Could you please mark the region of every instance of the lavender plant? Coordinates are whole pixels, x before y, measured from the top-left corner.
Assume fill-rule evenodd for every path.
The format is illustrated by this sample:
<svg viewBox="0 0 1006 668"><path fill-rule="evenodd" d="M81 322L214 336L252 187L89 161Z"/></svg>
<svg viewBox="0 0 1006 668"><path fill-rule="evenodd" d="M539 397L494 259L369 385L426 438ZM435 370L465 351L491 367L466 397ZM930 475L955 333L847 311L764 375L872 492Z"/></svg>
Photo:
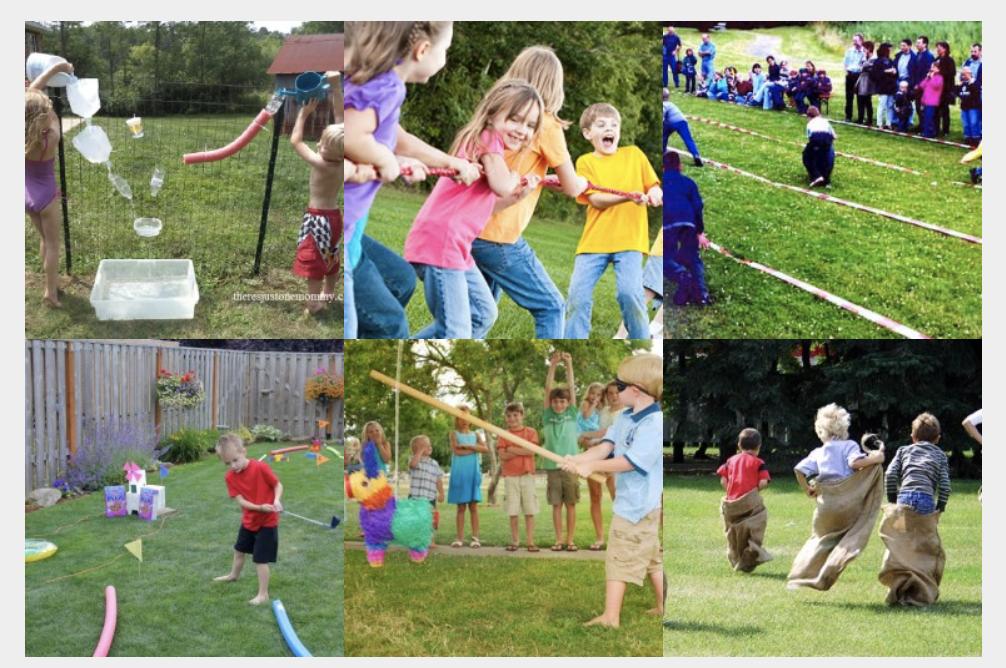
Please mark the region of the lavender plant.
<svg viewBox="0 0 1006 668"><path fill-rule="evenodd" d="M70 486L86 490L96 490L109 485L120 485L125 483L124 464L131 461L145 469L151 468L157 460L161 452L158 448L158 437L153 423L148 420L117 420L110 418L93 419L85 428L83 441L69 461L66 481Z"/></svg>

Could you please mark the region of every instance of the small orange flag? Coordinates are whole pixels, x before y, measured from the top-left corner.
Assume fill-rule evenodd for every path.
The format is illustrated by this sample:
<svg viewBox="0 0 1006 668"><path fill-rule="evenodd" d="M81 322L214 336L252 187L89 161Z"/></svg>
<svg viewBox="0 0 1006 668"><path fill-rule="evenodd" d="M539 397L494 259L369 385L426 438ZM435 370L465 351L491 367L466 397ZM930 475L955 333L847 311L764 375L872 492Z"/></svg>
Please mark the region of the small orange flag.
<svg viewBox="0 0 1006 668"><path fill-rule="evenodd" d="M330 425L330 421L324 420L318 420L317 423L320 428L324 428Z"/></svg>
<svg viewBox="0 0 1006 668"><path fill-rule="evenodd" d="M323 455L319 454L317 457L317 465L319 466L328 461L329 461L329 458L323 456Z"/></svg>

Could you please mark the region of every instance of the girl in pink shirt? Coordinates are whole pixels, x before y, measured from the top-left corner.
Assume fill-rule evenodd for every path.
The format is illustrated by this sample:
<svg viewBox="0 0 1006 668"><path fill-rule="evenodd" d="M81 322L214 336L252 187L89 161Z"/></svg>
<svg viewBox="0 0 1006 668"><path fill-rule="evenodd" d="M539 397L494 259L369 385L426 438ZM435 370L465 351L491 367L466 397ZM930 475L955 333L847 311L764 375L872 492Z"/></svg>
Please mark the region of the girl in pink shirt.
<svg viewBox="0 0 1006 668"><path fill-rule="evenodd" d="M936 114L941 101L944 84L944 80L940 73L938 65L934 62L927 76L919 85L922 92L922 103L924 107L923 116L923 137L936 138Z"/></svg>
<svg viewBox="0 0 1006 668"><path fill-rule="evenodd" d="M477 108L473 118L456 136L450 154L481 164L485 177L466 187L446 177L441 178L418 214L405 243L405 259L412 264L423 281L426 300L434 319L434 323L415 335L416 339L483 339L497 319L496 301L471 256L472 243L482 231L491 216L497 197L509 196L522 186L522 177L509 169L504 161L504 149L515 151L525 150L536 137L544 105L538 91L523 80L509 80L496 83ZM540 177L529 173L523 182L533 189L538 185Z"/></svg>

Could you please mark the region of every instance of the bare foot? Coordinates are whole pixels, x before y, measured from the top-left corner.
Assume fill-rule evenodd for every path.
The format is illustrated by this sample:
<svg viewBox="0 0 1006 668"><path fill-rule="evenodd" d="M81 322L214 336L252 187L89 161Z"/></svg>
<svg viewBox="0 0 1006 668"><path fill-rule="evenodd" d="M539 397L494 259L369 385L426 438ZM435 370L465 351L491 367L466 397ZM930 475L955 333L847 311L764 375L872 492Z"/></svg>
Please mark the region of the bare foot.
<svg viewBox="0 0 1006 668"><path fill-rule="evenodd" d="M324 303L320 302L309 302L305 309L305 315L310 316L317 315L321 313L324 307Z"/></svg>
<svg viewBox="0 0 1006 668"><path fill-rule="evenodd" d="M53 309L61 309L61 304L58 299L54 299L48 296L45 296L44 299L46 306Z"/></svg>
<svg viewBox="0 0 1006 668"><path fill-rule="evenodd" d="M614 628L619 628L619 619L610 619L602 615L601 615L584 624L585 627L588 627L598 625Z"/></svg>
<svg viewBox="0 0 1006 668"><path fill-rule="evenodd" d="M214 578L213 582L234 582L238 580L238 576L229 573L229 574L222 576Z"/></svg>
<svg viewBox="0 0 1006 668"><path fill-rule="evenodd" d="M662 607L656 607L646 611L646 614L658 616L663 617L664 611Z"/></svg>
<svg viewBox="0 0 1006 668"><path fill-rule="evenodd" d="M269 597L267 596L259 595L249 601L249 604L254 605L259 605L265 603L269 601Z"/></svg>

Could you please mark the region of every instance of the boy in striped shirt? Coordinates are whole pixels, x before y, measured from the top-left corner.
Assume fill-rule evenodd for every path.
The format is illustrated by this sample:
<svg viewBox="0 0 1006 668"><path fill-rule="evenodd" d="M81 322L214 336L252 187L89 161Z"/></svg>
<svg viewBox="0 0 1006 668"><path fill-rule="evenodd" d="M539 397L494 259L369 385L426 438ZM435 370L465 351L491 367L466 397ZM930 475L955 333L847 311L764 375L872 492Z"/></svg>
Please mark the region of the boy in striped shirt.
<svg viewBox="0 0 1006 668"><path fill-rule="evenodd" d="M889 502L909 506L920 515L930 515L936 511L944 512L951 492L948 458L938 446L941 435L940 424L934 416L924 412L914 420L912 426L913 444L899 448L886 473L886 491Z"/></svg>

